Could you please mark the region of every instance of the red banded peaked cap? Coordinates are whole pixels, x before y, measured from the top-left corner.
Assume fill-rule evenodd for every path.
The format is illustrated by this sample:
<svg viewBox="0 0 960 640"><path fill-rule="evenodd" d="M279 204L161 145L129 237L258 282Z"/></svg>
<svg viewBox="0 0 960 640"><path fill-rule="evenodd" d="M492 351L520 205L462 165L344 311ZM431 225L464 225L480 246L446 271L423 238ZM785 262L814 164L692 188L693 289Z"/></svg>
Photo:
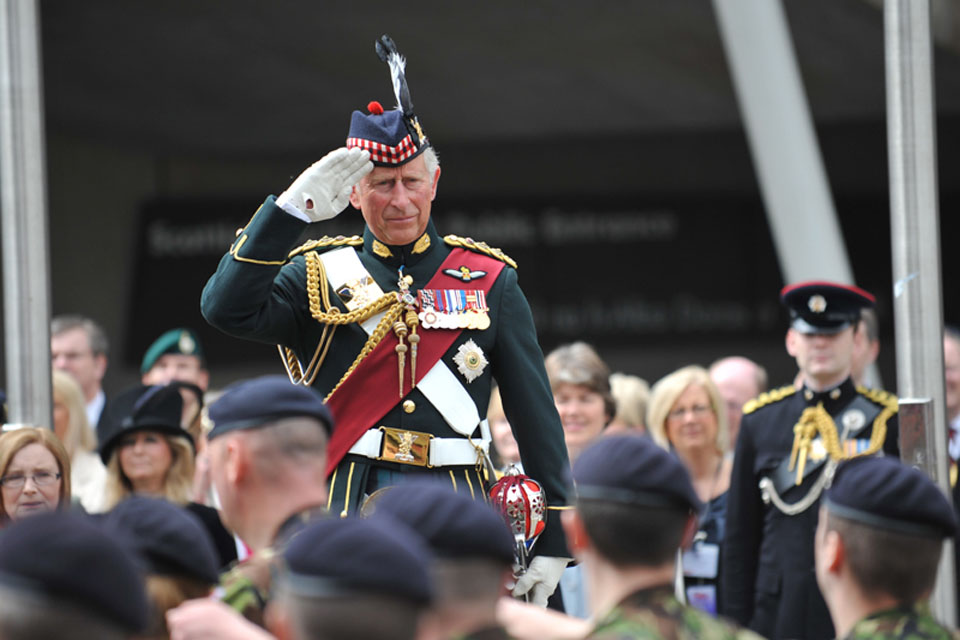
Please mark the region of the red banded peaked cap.
<svg viewBox="0 0 960 640"><path fill-rule="evenodd" d="M807 281L786 286L781 291L780 300L790 312L792 327L799 332L807 334L831 334L839 332L859 320L862 309L875 307L875 296L855 286L823 281Z"/></svg>

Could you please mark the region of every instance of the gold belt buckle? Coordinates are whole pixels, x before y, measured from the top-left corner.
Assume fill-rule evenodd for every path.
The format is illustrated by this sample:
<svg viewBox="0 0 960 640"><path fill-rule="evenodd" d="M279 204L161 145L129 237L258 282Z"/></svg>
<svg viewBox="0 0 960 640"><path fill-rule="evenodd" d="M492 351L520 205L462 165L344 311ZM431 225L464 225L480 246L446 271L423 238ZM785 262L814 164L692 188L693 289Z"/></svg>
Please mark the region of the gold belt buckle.
<svg viewBox="0 0 960 640"><path fill-rule="evenodd" d="M381 426L379 428L384 434L380 460L425 467L429 467L429 447L432 434Z"/></svg>

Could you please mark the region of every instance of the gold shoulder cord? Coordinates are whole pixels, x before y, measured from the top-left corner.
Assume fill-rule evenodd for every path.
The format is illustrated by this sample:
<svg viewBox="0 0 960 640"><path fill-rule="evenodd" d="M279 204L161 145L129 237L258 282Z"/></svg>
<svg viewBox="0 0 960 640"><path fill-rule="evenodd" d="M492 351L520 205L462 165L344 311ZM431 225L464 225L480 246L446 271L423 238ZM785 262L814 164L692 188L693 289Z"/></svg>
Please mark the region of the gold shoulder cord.
<svg viewBox="0 0 960 640"><path fill-rule="evenodd" d="M486 254L507 264L515 269L518 268L517 263L498 248L491 247L484 242L477 242L470 238L466 238L454 235L448 235L444 237L445 243L451 246L465 248L477 252Z"/></svg>
<svg viewBox="0 0 960 640"><path fill-rule="evenodd" d="M772 403L778 402L796 393L797 389L791 385L785 386L762 393L756 398L749 401L743 405L742 412L746 415Z"/></svg>
<svg viewBox="0 0 960 640"><path fill-rule="evenodd" d="M394 292L386 293L374 302L364 307L344 314L331 303L327 286L325 269L319 256L314 250L304 254L307 283L307 292L310 311L313 318L325 326L314 354L306 369L302 368L295 354L291 349L278 345L280 356L291 382L308 386L312 385L325 358L337 326L355 323L361 323L380 312L389 309L370 336L356 359L331 392L326 396L327 401L363 360L381 341L389 328L399 316L403 308Z"/></svg>
<svg viewBox="0 0 960 640"><path fill-rule="evenodd" d="M875 402L884 405L884 408L874 421L868 448L860 453L845 453L841 446L835 423L821 402L815 407L806 407L794 428L795 438L791 455L790 471L797 467L796 486L802 483L806 460L814 439L818 433L822 438L826 451L834 461L838 461L876 454L882 447L887 433L887 422L897 411L897 399L884 392L877 392L861 390L863 394Z"/></svg>

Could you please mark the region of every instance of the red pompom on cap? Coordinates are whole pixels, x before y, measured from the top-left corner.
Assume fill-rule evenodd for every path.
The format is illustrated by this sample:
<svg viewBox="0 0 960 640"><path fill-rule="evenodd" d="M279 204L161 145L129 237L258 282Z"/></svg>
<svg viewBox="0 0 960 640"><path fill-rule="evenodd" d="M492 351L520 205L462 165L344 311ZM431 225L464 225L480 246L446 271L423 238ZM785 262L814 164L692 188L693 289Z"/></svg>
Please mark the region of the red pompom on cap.
<svg viewBox="0 0 960 640"><path fill-rule="evenodd" d="M384 109L380 103L376 101L371 101L367 106L369 113L373 115L381 115L384 113Z"/></svg>

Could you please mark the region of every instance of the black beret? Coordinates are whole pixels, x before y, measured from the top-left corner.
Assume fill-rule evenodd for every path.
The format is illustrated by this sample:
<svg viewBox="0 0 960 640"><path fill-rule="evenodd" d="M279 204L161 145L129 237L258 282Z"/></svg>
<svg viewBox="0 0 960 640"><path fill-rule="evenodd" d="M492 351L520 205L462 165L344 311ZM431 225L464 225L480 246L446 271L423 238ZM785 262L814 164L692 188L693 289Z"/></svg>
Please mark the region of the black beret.
<svg viewBox="0 0 960 640"><path fill-rule="evenodd" d="M198 337L192 330L185 328L177 328L165 332L152 343L145 353L141 366L141 373L146 374L163 355L172 354L196 356L202 364L204 360L204 353Z"/></svg>
<svg viewBox="0 0 960 640"><path fill-rule="evenodd" d="M703 506L693 487L687 470L675 455L662 448L647 437L634 435L603 437L580 454L573 467L572 472L578 499L594 499L614 501L644 507L689 509L698 513Z"/></svg>
<svg viewBox="0 0 960 640"><path fill-rule="evenodd" d="M132 632L142 631L148 623L148 601L136 560L124 541L98 527L89 517L70 512L49 512L15 522L0 534L0 581L16 589L24 589L46 596L69 602L114 624Z"/></svg>
<svg viewBox="0 0 960 640"><path fill-rule="evenodd" d="M833 514L868 526L913 535L942 538L955 536L958 524L954 510L947 498L935 483L923 472L892 457L861 457L842 463L837 469L830 488L824 493L824 505Z"/></svg>
<svg viewBox="0 0 960 640"><path fill-rule="evenodd" d="M181 426L183 407L183 400L177 384L147 386L139 385L121 393L107 405L104 416L98 428L99 451L103 464L108 464L113 451L123 435L130 432L148 430L185 438L193 445L193 437Z"/></svg>
<svg viewBox="0 0 960 640"><path fill-rule="evenodd" d="M287 570L283 579L285 584L296 593L317 598L337 597L361 594L380 594L404 598L419 604L428 604L433 596L429 573L430 555L423 541L403 524L383 516L375 519L345 518L326 518L315 520L292 538L284 554Z"/></svg>
<svg viewBox="0 0 960 640"><path fill-rule="evenodd" d="M792 328L804 334L829 334L836 333L858 322L861 316L861 309L874 307L875 299L873 295L858 287L820 281L809 281L786 286L781 290L780 299L790 312Z"/></svg>
<svg viewBox="0 0 960 640"><path fill-rule="evenodd" d="M207 438L211 439L229 431L256 428L279 419L297 417L311 417L321 421L328 434L332 432L333 422L331 415L320 394L311 388L292 384L285 376L271 375L238 382L228 387L217 400L208 407L205 420L208 429Z"/></svg>
<svg viewBox="0 0 960 640"><path fill-rule="evenodd" d="M105 526L120 532L133 543L135 551L145 560L151 573L155 574L185 577L213 585L218 581L218 557L209 533L198 518L181 507L162 499L143 496L131 496L121 502L105 516Z"/></svg>
<svg viewBox="0 0 960 640"><path fill-rule="evenodd" d="M447 558L488 558L509 564L514 561L514 541L509 529L500 515L484 502L456 492L448 484L419 480L390 487L376 504L375 517L385 514L407 525L424 539L436 556Z"/></svg>

